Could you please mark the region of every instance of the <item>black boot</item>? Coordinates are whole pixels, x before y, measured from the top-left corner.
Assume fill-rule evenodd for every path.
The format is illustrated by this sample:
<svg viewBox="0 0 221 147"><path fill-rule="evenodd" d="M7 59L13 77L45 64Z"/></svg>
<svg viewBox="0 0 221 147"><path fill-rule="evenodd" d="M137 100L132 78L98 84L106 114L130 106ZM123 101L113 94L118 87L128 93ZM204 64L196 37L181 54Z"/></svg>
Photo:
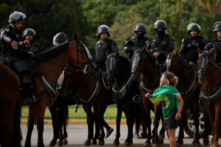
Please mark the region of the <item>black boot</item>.
<svg viewBox="0 0 221 147"><path fill-rule="evenodd" d="M141 99L140 95L136 95L134 96L132 101L136 103L140 104L141 100Z"/></svg>
<svg viewBox="0 0 221 147"><path fill-rule="evenodd" d="M32 96L31 95L31 84L24 83L23 86L22 90L23 98L23 105L29 105L29 104L34 102L34 100Z"/></svg>

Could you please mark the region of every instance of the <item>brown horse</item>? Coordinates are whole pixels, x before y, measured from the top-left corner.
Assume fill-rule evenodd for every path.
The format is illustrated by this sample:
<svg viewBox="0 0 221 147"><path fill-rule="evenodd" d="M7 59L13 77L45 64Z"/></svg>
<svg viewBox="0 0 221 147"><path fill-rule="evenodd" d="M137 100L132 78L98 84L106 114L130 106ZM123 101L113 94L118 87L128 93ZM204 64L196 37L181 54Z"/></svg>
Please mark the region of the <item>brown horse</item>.
<svg viewBox="0 0 221 147"><path fill-rule="evenodd" d="M186 61L185 59L178 55L178 49L177 51L174 55L174 53L170 53L167 58L166 63L166 70L171 72L179 78L179 81L176 87L182 96L182 97L184 101L184 106L182 110L182 117L180 121L179 120L179 125L180 129L179 130L179 134L177 142L177 146L179 146L183 144L184 132L184 127L186 120L186 113L187 109L190 109L193 115L196 132L195 138L192 144L196 146L200 146L199 137L200 139L199 132L199 103L198 105L199 99L199 92L197 76L197 72L194 66L189 65Z"/></svg>
<svg viewBox="0 0 221 147"><path fill-rule="evenodd" d="M0 121L0 145L3 147L7 147L12 146L19 147L20 145L20 134L20 116L18 106L18 102L20 95L19 93L20 89L20 81L17 75L10 69L1 63L0 64L0 70L3 72L2 76L0 80ZM10 142L13 141L12 143Z"/></svg>
<svg viewBox="0 0 221 147"><path fill-rule="evenodd" d="M60 75L67 64L75 62L76 63L83 63L80 65L84 68L86 64L90 66L90 63L88 59L87 53L84 47L78 39L76 35L73 35L73 39L70 40L58 46L52 48L38 55L37 58L39 60L45 60L37 63L37 67L42 73L46 78L50 84L54 86L59 76ZM36 102L36 115L38 134L38 142L37 146L40 147L44 147L43 139L44 121L44 116L46 108L47 103L51 100L51 95L46 90L42 82L40 75L36 75L36 88L37 96L41 98ZM31 136L34 124L35 109L34 104L29 105L28 124L28 130L26 138L25 147L30 147L31 145ZM52 86L50 86L51 88L52 90ZM45 80L44 77L43 80Z"/></svg>
<svg viewBox="0 0 221 147"><path fill-rule="evenodd" d="M213 135L213 139L211 144L210 147L219 147L218 142L219 136L221 132L221 128L220 124L221 120L221 81L221 72L218 66L216 65L211 56L213 51L213 49L212 48L209 52L205 51L201 52L200 48L199 50L198 48L198 53L202 55L199 56L198 67L198 72L199 76L198 76L200 84L201 84L200 99L204 101L204 106L209 116L211 126Z"/></svg>
<svg viewBox="0 0 221 147"><path fill-rule="evenodd" d="M150 145L151 135L151 124L150 111L153 106L149 99L144 96L147 92L149 92L153 93L159 86L159 80L161 75L159 67L156 64L152 56L145 50L137 49L134 53L134 55L132 59L132 69L133 79L139 81L140 81L140 90L142 98L142 103L145 110L146 116L146 122L148 130L148 137L145 143L146 146ZM162 127L159 138L158 137L158 131L159 121L162 116L161 104L158 105L154 105L154 111L155 115L154 120L154 135L153 146L157 146L159 142L160 143L163 143L163 141L165 129Z"/></svg>

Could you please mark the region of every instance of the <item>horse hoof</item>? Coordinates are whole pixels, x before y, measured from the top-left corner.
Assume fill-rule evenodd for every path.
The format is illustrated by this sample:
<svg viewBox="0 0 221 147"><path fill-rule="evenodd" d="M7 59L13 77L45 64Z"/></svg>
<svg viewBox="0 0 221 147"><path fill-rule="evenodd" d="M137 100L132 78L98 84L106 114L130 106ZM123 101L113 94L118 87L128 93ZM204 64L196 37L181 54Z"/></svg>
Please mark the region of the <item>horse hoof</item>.
<svg viewBox="0 0 221 147"><path fill-rule="evenodd" d="M176 145L176 147L181 147L182 143L177 142Z"/></svg>
<svg viewBox="0 0 221 147"><path fill-rule="evenodd" d="M124 146L131 146L133 143L133 141L125 141L124 144Z"/></svg>
<svg viewBox="0 0 221 147"><path fill-rule="evenodd" d="M209 144L209 140L210 139L207 138L203 139L203 143L204 145L208 145Z"/></svg>
<svg viewBox="0 0 221 147"><path fill-rule="evenodd" d="M57 145L58 146L63 146L63 143L62 142L58 142Z"/></svg>
<svg viewBox="0 0 221 147"><path fill-rule="evenodd" d="M97 144L96 138L95 140L92 140L92 144L95 145Z"/></svg>
<svg viewBox="0 0 221 147"><path fill-rule="evenodd" d="M193 146L194 144L194 147L200 147L200 143L195 141L195 139L192 143Z"/></svg>
<svg viewBox="0 0 221 147"><path fill-rule="evenodd" d="M49 145L51 147L56 145L57 143L57 141L51 141Z"/></svg>
<svg viewBox="0 0 221 147"><path fill-rule="evenodd" d="M103 146L105 142L103 141L99 141L98 144L99 146Z"/></svg>
<svg viewBox="0 0 221 147"><path fill-rule="evenodd" d="M84 144L84 146L90 146L91 144L91 140L86 140Z"/></svg>
<svg viewBox="0 0 221 147"><path fill-rule="evenodd" d="M151 143L149 142L145 142L144 146L147 146L145 147L150 146L151 146Z"/></svg>
<svg viewBox="0 0 221 147"><path fill-rule="evenodd" d="M153 144L152 147L159 147L159 145L157 144Z"/></svg>
<svg viewBox="0 0 221 147"><path fill-rule="evenodd" d="M120 142L118 141L114 141L113 144L113 146L119 146L120 144Z"/></svg>
<svg viewBox="0 0 221 147"><path fill-rule="evenodd" d="M67 138L64 138L62 141L63 144L66 145L68 144Z"/></svg>

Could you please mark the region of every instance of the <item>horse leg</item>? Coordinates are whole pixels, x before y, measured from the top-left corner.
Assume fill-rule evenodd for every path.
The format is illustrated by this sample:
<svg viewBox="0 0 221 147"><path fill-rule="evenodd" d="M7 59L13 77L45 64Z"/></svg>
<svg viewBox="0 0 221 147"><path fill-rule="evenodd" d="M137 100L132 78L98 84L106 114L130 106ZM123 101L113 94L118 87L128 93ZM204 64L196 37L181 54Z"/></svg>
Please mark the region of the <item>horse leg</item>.
<svg viewBox="0 0 221 147"><path fill-rule="evenodd" d="M127 120L128 134L127 138L124 144L126 146L131 146L133 142L133 126L135 119L135 112L137 112L133 110L135 110L135 104L136 103L132 102L133 101L129 99L129 101L127 101L127 107L126 105L127 111Z"/></svg>
<svg viewBox="0 0 221 147"><path fill-rule="evenodd" d="M46 104L44 105L45 104L40 102L42 101L39 101L36 103L37 107L36 105L37 109L37 113L36 111L37 115L36 113L37 117L37 124L38 136L38 140L37 147L44 147L43 139L44 123L44 116L46 108Z"/></svg>
<svg viewBox="0 0 221 147"><path fill-rule="evenodd" d="M68 143L67 138L68 136L67 131L67 127L66 129L67 125L68 113L68 105L64 105L63 107L64 111L63 123L63 127L64 137L63 141L62 141L64 145L67 145Z"/></svg>
<svg viewBox="0 0 221 147"><path fill-rule="evenodd" d="M209 122L209 117L206 111L205 107L203 107L203 111L204 121L204 130L203 143L204 145L208 145L209 143L209 137L208 139L209 132L208 132L210 127Z"/></svg>
<svg viewBox="0 0 221 147"><path fill-rule="evenodd" d="M63 116L64 112L62 111L64 111L63 106L62 104L59 104L58 109L58 117L59 115L58 119L59 118L58 122L59 136L58 146L62 146L64 144L62 142L64 138L63 135L62 128Z"/></svg>
<svg viewBox="0 0 221 147"><path fill-rule="evenodd" d="M97 144L97 139L99 139L100 132L99 127L99 123L98 112L97 107L94 106L93 109L94 109L94 113L95 127L95 134L92 141L92 144Z"/></svg>
<svg viewBox="0 0 221 147"><path fill-rule="evenodd" d="M150 139L151 141L151 124L150 109L150 102L148 102L149 100L144 97L143 98L144 94L142 94L142 100L144 111L145 109L145 114L146 114L144 118L145 119L148 131L148 136L146 141L144 145L146 146L150 146L151 144Z"/></svg>
<svg viewBox="0 0 221 147"><path fill-rule="evenodd" d="M100 136L99 140L98 145L103 146L105 142L104 141L104 126L103 128L104 115L105 107L107 106L103 106L105 105L100 103L96 106L99 106L97 107L98 109L99 123L100 132Z"/></svg>
<svg viewBox="0 0 221 147"><path fill-rule="evenodd" d="M193 112L192 113L194 118L194 122L196 130L195 138L192 144L194 144L194 146L200 146L199 137L200 139L199 132L199 110L198 101L194 101L194 104L192 106L194 107L192 108Z"/></svg>
<svg viewBox="0 0 221 147"><path fill-rule="evenodd" d="M59 135L57 123L57 110L56 105L54 105L50 108L49 109L49 110L51 114L52 121L53 133L53 138L50 143L49 146L55 146L57 144L57 140L59 137Z"/></svg>
<svg viewBox="0 0 221 147"><path fill-rule="evenodd" d="M88 132L88 137L84 144L84 146L90 146L91 142L91 140L93 137L93 126L94 118L93 114L91 110L91 108L83 107L85 111L87 114L87 118Z"/></svg>
<svg viewBox="0 0 221 147"><path fill-rule="evenodd" d="M164 136L165 132L164 125L164 121L162 112L161 110L160 117L162 121L162 126L160 132L158 143L161 144L165 143L164 142L164 138L165 134Z"/></svg>
<svg viewBox="0 0 221 147"><path fill-rule="evenodd" d="M158 146L158 139L159 141L158 136L158 130L159 122L162 110L161 109L161 105L156 105L158 106L154 106L155 115L154 120L154 135L153 146Z"/></svg>
<svg viewBox="0 0 221 147"><path fill-rule="evenodd" d="M184 127L186 119L186 108L187 104L186 106L184 102L184 106L183 109L181 113L181 119L179 121L179 131L178 138L176 142L176 144L178 147L182 145L183 144L184 132Z"/></svg>
<svg viewBox="0 0 221 147"><path fill-rule="evenodd" d="M28 118L28 122L27 126L28 128L26 137L25 146L26 147L31 147L31 137L34 125L34 108L35 107L31 106L29 108Z"/></svg>
<svg viewBox="0 0 221 147"><path fill-rule="evenodd" d="M208 115L210 120L210 124L212 129L213 135L213 141L214 139L214 135L215 131L214 126L214 121L215 117L214 119L215 115L214 117L214 112L213 108L208 105L209 104L204 103L204 106Z"/></svg>
<svg viewBox="0 0 221 147"><path fill-rule="evenodd" d="M120 102L117 101L116 106L117 104L117 111L116 126L116 135L115 139L113 143L114 146L119 146L120 142L119 143L120 133L120 127L122 112L122 106L121 106Z"/></svg>
<svg viewBox="0 0 221 147"><path fill-rule="evenodd" d="M221 126L220 128L221 116L220 112L221 108L221 101L219 98L217 101L215 101L214 105L215 109L215 120L213 125L214 129L213 135L214 133L212 144L211 142L211 147L218 147L219 145L218 146L218 141L220 133L220 130Z"/></svg>

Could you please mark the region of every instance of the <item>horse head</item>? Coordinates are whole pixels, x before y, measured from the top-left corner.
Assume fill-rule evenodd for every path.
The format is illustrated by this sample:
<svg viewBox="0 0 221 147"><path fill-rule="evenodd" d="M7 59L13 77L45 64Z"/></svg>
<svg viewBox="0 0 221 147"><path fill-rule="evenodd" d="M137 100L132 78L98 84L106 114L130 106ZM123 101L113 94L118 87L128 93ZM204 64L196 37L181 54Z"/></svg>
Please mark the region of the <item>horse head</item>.
<svg viewBox="0 0 221 147"><path fill-rule="evenodd" d="M198 48L199 57L198 64L198 77L200 84L204 84L206 82L206 78L208 73L210 70L211 65L215 65L211 56L213 51L213 50L212 48L209 52L207 51L200 52L202 51Z"/></svg>

